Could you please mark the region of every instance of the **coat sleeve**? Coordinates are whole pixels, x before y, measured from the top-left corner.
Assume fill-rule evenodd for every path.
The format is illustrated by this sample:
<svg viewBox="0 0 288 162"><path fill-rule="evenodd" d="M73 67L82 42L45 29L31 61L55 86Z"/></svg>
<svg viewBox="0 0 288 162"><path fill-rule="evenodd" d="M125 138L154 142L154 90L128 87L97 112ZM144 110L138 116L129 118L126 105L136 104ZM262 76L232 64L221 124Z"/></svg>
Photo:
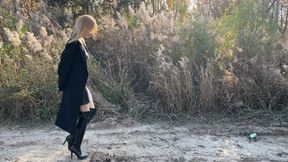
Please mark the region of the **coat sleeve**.
<svg viewBox="0 0 288 162"><path fill-rule="evenodd" d="M64 91L66 88L67 83L71 69L76 53L78 52L77 47L78 44L73 42L66 45L65 48L61 54L60 61L58 67L57 74L58 72L58 90L60 91Z"/></svg>

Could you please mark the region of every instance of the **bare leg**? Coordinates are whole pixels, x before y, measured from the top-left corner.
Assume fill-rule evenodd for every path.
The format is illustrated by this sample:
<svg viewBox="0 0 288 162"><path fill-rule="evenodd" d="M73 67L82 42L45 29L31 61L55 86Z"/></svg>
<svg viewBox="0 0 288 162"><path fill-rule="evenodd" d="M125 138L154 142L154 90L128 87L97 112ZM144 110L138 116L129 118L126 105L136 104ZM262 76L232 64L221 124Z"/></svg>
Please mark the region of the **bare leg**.
<svg viewBox="0 0 288 162"><path fill-rule="evenodd" d="M80 111L82 112L86 112L90 111L90 103L86 103L88 104L82 105L80 107Z"/></svg>
<svg viewBox="0 0 288 162"><path fill-rule="evenodd" d="M87 86L86 89L88 93L88 97L90 102L89 101L90 107L91 108L95 108L95 107L92 95L89 89L88 88Z"/></svg>
<svg viewBox="0 0 288 162"><path fill-rule="evenodd" d="M80 108L81 113L82 112L86 112L90 111L90 108L95 108L95 106L93 100L92 95L90 91L87 87L85 87L87 91L89 100L89 103L85 104L86 105L81 105Z"/></svg>

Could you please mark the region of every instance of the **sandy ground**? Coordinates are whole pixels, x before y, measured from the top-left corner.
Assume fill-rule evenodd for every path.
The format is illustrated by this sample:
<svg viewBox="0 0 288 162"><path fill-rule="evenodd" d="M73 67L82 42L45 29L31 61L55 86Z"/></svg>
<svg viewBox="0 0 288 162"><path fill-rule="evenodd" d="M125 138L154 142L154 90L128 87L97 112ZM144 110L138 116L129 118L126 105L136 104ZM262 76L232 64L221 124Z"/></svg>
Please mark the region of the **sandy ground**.
<svg viewBox="0 0 288 162"><path fill-rule="evenodd" d="M90 124L83 141L82 150L89 154L89 158L82 161L103 162L113 162L124 161L138 162L142 161L177 162L187 161L204 162L234 162L232 161L251 162L257 161L266 162L271 161L284 162L288 162L288 135L258 135L257 141L250 141L246 135L236 134L231 131L228 133L215 133L216 129L224 126L213 126L209 128L205 126L195 126L195 124L178 126L160 123L156 124L132 124L120 125L109 120L104 123ZM64 138L67 134L51 124L31 126L17 124L0 126L0 162L63 162L72 161L66 145L62 145ZM73 159L77 160L75 154Z"/></svg>

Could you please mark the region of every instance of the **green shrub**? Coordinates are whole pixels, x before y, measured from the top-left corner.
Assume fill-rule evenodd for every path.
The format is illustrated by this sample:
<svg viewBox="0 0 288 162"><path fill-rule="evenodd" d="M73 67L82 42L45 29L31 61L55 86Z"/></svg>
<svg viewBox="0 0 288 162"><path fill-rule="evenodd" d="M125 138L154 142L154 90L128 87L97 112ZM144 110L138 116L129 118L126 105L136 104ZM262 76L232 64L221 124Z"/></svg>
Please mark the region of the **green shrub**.
<svg viewBox="0 0 288 162"><path fill-rule="evenodd" d="M3 29L4 27L8 28L12 30L16 30L16 25L15 25L17 21L17 17L14 16L12 12L1 7L0 10L0 29Z"/></svg>
<svg viewBox="0 0 288 162"><path fill-rule="evenodd" d="M56 81L56 73L52 65L44 63L40 60L34 60L33 62L16 52L9 57L5 58L1 58L1 62L5 62L1 66L1 85L0 89L1 93L0 99L1 111L1 116L15 119L24 117L31 118L51 119L54 115L56 111L59 101L59 95L57 91ZM1 51L6 51L4 47ZM1 53L4 54L9 55L9 53ZM38 57L33 59L39 59ZM12 50L8 50L11 52Z"/></svg>
<svg viewBox="0 0 288 162"><path fill-rule="evenodd" d="M0 84L1 82L0 91L0 116L2 117L14 119L25 118L32 118L51 119L54 115L57 109L59 102L59 95L57 91L57 84L56 72L54 68L54 64L52 62L48 62L44 60L38 56L34 56L34 57L29 54L23 54L23 47L15 47L5 43L0 50Z"/></svg>
<svg viewBox="0 0 288 162"><path fill-rule="evenodd" d="M214 59L216 51L216 46L215 37L208 22L204 21L191 20L193 21L189 21L185 28L182 29L180 33L180 40L181 42L179 51L175 51L178 55L188 57L191 61L197 63L199 66L204 60L209 58Z"/></svg>

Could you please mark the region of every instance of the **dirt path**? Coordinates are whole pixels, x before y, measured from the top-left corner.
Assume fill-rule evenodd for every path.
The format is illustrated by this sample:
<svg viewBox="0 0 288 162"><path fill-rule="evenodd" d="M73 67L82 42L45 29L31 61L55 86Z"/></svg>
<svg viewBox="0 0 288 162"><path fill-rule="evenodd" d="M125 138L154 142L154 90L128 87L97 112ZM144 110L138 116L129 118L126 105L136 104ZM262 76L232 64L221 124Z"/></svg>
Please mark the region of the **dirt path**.
<svg viewBox="0 0 288 162"><path fill-rule="evenodd" d="M259 136L258 142L249 141L246 136L234 135L230 136L224 135L220 136L203 133L195 133L194 127L184 126L173 126L165 124L141 125L140 124L127 127L116 126L108 129L99 129L99 125L95 130L96 126L92 124L87 131L84 141L83 148L91 156L86 161L100 162L107 161L127 161L136 162L145 161L174 162L191 161L200 162L213 161L220 162L246 161L252 162L261 161L265 162L271 161L288 162L288 136ZM5 126L0 127L0 162L4 161L23 162L64 162L71 161L69 152L67 150L67 143L64 147L62 143L66 133L56 128L53 124L43 126L29 127L30 128L15 125L11 127Z"/></svg>

